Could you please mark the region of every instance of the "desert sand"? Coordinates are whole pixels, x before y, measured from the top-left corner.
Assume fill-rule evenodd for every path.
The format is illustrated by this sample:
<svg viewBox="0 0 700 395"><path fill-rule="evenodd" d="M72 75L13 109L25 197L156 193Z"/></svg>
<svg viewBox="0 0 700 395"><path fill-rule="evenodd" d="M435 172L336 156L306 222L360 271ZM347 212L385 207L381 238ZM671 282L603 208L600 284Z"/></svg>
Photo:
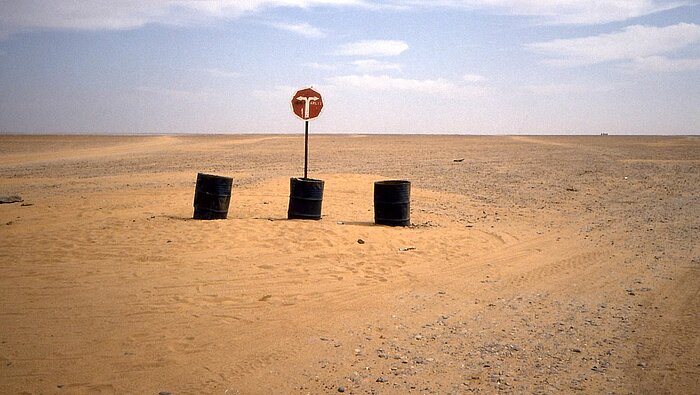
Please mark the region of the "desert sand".
<svg viewBox="0 0 700 395"><path fill-rule="evenodd" d="M303 135L213 136L19 136L0 136L0 196L21 196L22 202L0 204L0 394L108 394L457 393L599 393L698 394L700 383L700 137L380 136L311 135L309 176L326 181L321 221L286 220L290 178L303 174ZM373 181L402 178L412 182L411 227L399 228L373 225ZM195 180L198 171L235 178L227 221L192 221Z"/></svg>

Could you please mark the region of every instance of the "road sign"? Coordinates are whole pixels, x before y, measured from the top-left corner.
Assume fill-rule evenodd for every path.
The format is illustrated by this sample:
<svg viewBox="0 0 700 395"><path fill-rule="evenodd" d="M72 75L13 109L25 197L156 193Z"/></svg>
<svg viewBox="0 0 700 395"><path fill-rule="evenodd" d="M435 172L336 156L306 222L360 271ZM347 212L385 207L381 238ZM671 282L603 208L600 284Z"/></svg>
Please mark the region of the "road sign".
<svg viewBox="0 0 700 395"><path fill-rule="evenodd" d="M291 104L293 113L302 120L307 121L318 117L323 107L322 98L320 94L311 88L305 88L297 91L292 97Z"/></svg>

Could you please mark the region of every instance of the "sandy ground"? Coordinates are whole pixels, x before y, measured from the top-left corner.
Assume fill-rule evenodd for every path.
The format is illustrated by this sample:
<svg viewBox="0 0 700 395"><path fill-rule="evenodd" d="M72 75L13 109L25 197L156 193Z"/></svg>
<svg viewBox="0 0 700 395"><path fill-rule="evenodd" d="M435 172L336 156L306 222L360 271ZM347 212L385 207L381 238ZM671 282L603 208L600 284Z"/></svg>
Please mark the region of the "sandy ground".
<svg viewBox="0 0 700 395"><path fill-rule="evenodd" d="M311 136L310 176L326 180L322 221L286 220L290 177L303 174L303 136L240 136L64 137L0 136L0 195L20 195L24 202L0 205L0 393L204 394L301 393L599 393L698 394L700 383L700 141L699 137L529 137ZM412 180L411 228L395 228L373 225L372 183L395 178ZM234 177L229 219L221 221L190 220L197 171Z"/></svg>

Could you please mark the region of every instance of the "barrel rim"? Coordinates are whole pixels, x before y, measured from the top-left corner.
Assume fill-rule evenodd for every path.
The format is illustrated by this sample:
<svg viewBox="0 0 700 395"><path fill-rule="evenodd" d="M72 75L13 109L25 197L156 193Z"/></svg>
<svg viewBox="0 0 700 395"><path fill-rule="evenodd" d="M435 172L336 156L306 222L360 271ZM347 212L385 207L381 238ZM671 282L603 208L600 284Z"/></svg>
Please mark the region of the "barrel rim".
<svg viewBox="0 0 700 395"><path fill-rule="evenodd" d="M291 177L290 180L313 184L324 183L324 181L320 179L307 178L299 177Z"/></svg>
<svg viewBox="0 0 700 395"><path fill-rule="evenodd" d="M410 181L406 180L383 180L379 181L375 181L374 185L410 185Z"/></svg>
<svg viewBox="0 0 700 395"><path fill-rule="evenodd" d="M231 177L224 176L207 173L198 172L197 174L199 177L199 175L208 177L224 179L229 180L233 180L233 178Z"/></svg>

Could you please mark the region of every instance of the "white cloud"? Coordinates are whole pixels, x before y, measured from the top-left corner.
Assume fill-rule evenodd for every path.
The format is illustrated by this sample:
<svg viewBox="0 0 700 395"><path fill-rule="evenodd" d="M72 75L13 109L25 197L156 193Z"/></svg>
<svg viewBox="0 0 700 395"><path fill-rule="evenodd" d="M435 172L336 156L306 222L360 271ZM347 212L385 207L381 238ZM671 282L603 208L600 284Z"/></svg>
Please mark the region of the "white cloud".
<svg viewBox="0 0 700 395"><path fill-rule="evenodd" d="M464 82L473 83L483 82L487 80L484 76L476 74L465 74L463 77Z"/></svg>
<svg viewBox="0 0 700 395"><path fill-rule="evenodd" d="M327 36L322 30L307 23L290 24L288 23L270 23L269 25L277 29L290 32L309 38L322 38Z"/></svg>
<svg viewBox="0 0 700 395"><path fill-rule="evenodd" d="M662 56L650 56L643 58L638 58L634 59L627 69L632 72L654 72L658 73L663 72L673 72L696 71L700 70L700 58L681 59L669 58Z"/></svg>
<svg viewBox="0 0 700 395"><path fill-rule="evenodd" d="M339 47L335 53L338 55L351 56L383 57L388 56L398 56L410 47L405 42L397 40L365 40L357 42L345 44Z"/></svg>
<svg viewBox="0 0 700 395"><path fill-rule="evenodd" d="M303 8L319 6L358 6L367 7L372 6L363 0L248 0L244 1L234 0L150 0L106 2L102 0L20 0L2 0L0 4L0 39L6 38L11 34L26 31L50 29L87 30L118 30L139 28L149 24L187 25L213 19L222 19L235 18L247 13L255 12L266 8L279 7L294 7Z"/></svg>
<svg viewBox="0 0 700 395"><path fill-rule="evenodd" d="M698 4L687 0L670 1L652 0L608 0L604 1L574 0L439 0L432 1L402 0L387 1L371 0L155 0L124 1L82 0L1 0L0 5L0 41L17 32L51 29L87 30L113 30L134 29L150 24L187 25L214 19L229 19L271 8L280 7L308 8L313 7L360 7L368 9L395 9L460 8L468 10L481 10L501 14L531 16L547 23L572 24L599 24L625 20L679 7Z"/></svg>
<svg viewBox="0 0 700 395"><path fill-rule="evenodd" d="M665 27L656 27L636 25L625 27L622 31L594 36L569 39L559 39L546 42L526 44L529 50L552 57L545 62L557 66L575 66L595 64L616 61L627 61L676 51L700 41L700 25L684 23Z"/></svg>
<svg viewBox="0 0 700 395"><path fill-rule="evenodd" d="M320 6L366 6L367 3L363 0L243 0L171 0L167 1L147 0L154 3L168 4L179 7L194 9L211 15L222 16L239 15L246 12L253 12L264 8L281 7L289 7L306 8Z"/></svg>
<svg viewBox="0 0 700 395"><path fill-rule="evenodd" d="M362 59L351 62L359 71L364 73L368 72L387 71L392 70L397 71L401 71L401 65L396 63L385 62L374 59Z"/></svg>
<svg viewBox="0 0 700 395"><path fill-rule="evenodd" d="M440 94L444 93L448 93L455 90L456 86L451 82L443 79L427 80L396 78L384 75L383 76L363 75L346 75L329 78L328 82L337 86L367 90L388 90L411 91Z"/></svg>
<svg viewBox="0 0 700 395"><path fill-rule="evenodd" d="M622 21L666 10L695 4L689 0L675 1L649 0L608 0L602 1L580 0L441 0L427 2L415 0L396 0L391 4L416 7L448 7L490 11L512 15L529 16L535 17L545 23L562 24L600 24L618 21Z"/></svg>

